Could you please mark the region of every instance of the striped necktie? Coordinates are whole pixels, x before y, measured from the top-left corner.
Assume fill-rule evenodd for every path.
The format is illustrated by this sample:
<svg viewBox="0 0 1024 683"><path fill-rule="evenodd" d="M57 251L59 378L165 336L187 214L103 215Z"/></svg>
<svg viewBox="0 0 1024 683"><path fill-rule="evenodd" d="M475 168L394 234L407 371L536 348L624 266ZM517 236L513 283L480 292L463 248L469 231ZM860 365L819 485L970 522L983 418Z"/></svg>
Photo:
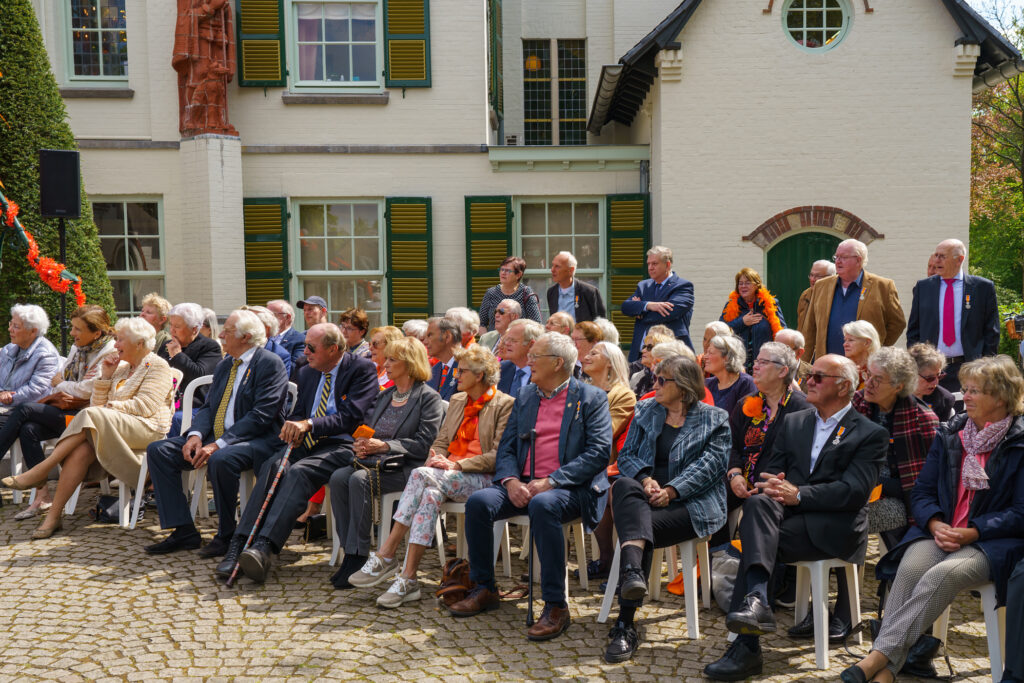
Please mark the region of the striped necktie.
<svg viewBox="0 0 1024 683"><path fill-rule="evenodd" d="M317 407L312 417L315 418L327 415L327 408L330 397L332 373L324 373L323 389L322 389ZM307 451L311 451L317 440L312 435L312 429L304 436L303 444Z"/></svg>
<svg viewBox="0 0 1024 683"><path fill-rule="evenodd" d="M227 381L224 392L219 403L217 412L215 418L213 431L215 439L221 439L225 430L225 418L236 378L237 370L242 363L242 359L236 359L233 363Z"/></svg>

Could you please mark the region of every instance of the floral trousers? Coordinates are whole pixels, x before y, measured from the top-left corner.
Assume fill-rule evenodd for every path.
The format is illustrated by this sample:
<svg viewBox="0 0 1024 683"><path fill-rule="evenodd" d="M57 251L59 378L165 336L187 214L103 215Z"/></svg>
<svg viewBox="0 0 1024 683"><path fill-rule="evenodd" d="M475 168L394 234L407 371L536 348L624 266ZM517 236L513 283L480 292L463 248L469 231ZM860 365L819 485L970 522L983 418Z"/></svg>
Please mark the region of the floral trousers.
<svg viewBox="0 0 1024 683"><path fill-rule="evenodd" d="M409 527L410 531L409 542L429 547L433 544L436 524L442 504L447 501L464 502L475 492L491 485L492 476L488 474L468 473L457 470L445 470L429 467L419 467L414 470L404 490L394 517L394 521Z"/></svg>

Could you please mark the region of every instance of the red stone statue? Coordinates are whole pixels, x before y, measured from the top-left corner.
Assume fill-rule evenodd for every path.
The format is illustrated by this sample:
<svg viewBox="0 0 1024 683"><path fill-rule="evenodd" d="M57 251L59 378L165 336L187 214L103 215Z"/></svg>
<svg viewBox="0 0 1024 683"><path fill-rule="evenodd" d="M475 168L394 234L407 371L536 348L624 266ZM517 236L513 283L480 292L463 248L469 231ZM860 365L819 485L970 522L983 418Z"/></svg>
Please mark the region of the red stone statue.
<svg viewBox="0 0 1024 683"><path fill-rule="evenodd" d="M178 75L179 105L179 130L186 137L209 133L237 136L238 132L228 121L228 111L226 89L233 76L236 64L230 0L177 0L178 11L172 60L172 66Z"/></svg>

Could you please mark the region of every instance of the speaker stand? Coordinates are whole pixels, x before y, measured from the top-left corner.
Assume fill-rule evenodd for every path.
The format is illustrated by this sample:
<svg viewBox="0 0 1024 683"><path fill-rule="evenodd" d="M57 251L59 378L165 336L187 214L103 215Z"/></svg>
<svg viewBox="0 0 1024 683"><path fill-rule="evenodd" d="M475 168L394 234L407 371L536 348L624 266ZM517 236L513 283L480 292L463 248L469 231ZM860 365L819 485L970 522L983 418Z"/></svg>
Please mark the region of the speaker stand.
<svg viewBox="0 0 1024 683"><path fill-rule="evenodd" d="M68 354L68 347L67 343L68 333L67 302L67 290L61 294L61 319L60 323L61 333L61 354L66 358ZM58 222L60 263L66 263L66 227L64 217L59 217Z"/></svg>

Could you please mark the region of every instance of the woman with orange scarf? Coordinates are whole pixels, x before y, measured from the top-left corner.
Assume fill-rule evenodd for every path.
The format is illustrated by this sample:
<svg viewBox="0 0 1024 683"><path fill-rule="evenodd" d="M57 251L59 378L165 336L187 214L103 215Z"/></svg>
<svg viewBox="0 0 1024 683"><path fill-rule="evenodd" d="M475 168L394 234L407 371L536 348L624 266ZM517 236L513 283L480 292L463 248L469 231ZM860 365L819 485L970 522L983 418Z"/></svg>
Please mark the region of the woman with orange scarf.
<svg viewBox="0 0 1024 683"><path fill-rule="evenodd" d="M472 493L491 485L497 449L515 399L496 388L500 365L492 353L477 343L457 353L459 393L453 395L444 421L424 466L414 470L404 490L397 509L390 534L376 553L372 552L363 567L347 579L354 587L374 586L392 577L399 568L396 556L400 543L408 532L410 536L404 568L387 591L378 598L377 605L390 609L420 598L420 590L416 575L419 563L425 551L433 544L436 521L445 501L465 502Z"/></svg>
<svg viewBox="0 0 1024 683"><path fill-rule="evenodd" d="M778 301L763 285L760 275L752 268L743 268L735 275L735 290L729 295L729 300L720 317L745 344L747 355L746 372L750 374L755 359L763 343L774 340L775 334L786 326Z"/></svg>

